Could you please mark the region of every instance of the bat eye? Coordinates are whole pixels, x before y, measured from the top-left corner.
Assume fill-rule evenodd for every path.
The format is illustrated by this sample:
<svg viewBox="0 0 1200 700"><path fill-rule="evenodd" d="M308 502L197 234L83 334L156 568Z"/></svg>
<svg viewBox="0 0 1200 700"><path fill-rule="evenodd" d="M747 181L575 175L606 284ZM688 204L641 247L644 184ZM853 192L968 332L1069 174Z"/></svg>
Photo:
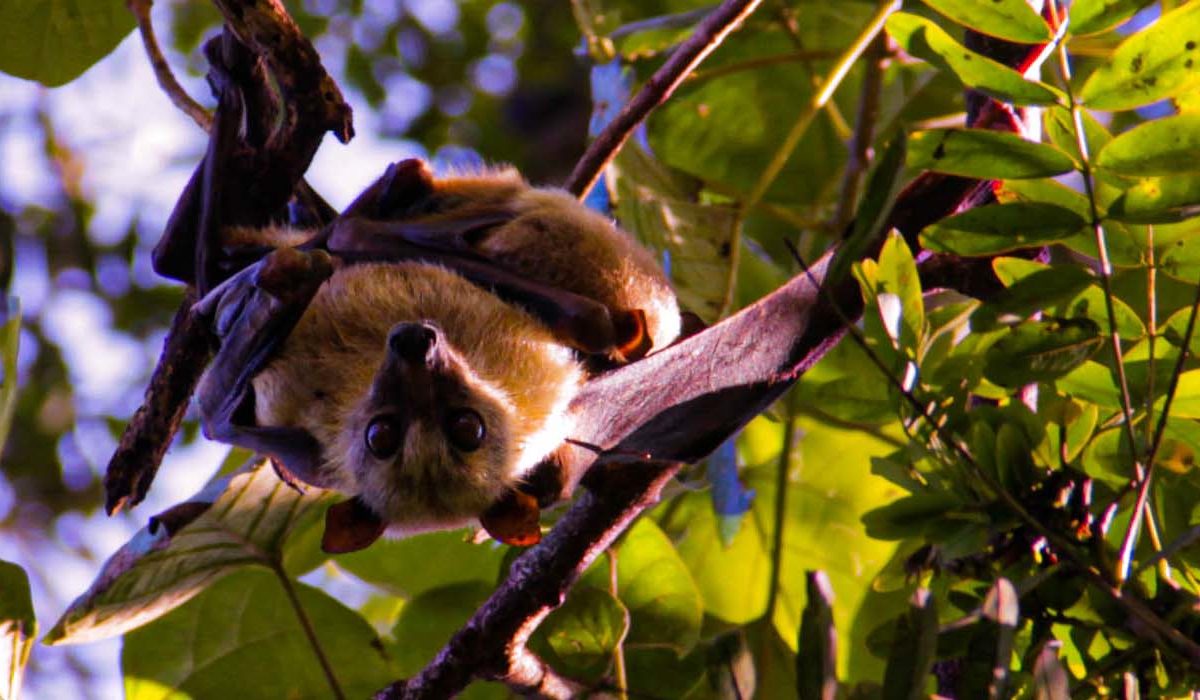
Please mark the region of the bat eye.
<svg viewBox="0 0 1200 700"><path fill-rule="evenodd" d="M376 416L368 425L365 432L365 439L366 445L371 454L377 458L384 459L395 455L401 447L402 434L399 426L394 416Z"/></svg>
<svg viewBox="0 0 1200 700"><path fill-rule="evenodd" d="M476 411L469 409L461 409L451 412L445 422L444 430L448 439L456 449L465 452L471 452L477 450L481 445L484 439L486 431L483 419Z"/></svg>

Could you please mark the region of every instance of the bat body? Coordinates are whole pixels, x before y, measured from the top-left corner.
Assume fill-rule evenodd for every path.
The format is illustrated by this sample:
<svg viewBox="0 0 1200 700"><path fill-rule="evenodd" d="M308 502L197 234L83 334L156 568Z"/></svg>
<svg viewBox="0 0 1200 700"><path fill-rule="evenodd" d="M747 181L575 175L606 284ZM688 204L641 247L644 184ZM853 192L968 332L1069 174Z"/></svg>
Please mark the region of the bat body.
<svg viewBox="0 0 1200 700"><path fill-rule="evenodd" d="M354 549L375 538L384 525L406 532L458 526L478 517L501 540L528 541L536 524L536 503L518 500L522 526L504 524L513 514L489 518L484 513L517 494L523 477L555 451L572 432L567 406L593 367L621 363L666 346L679 334L680 317L673 292L653 257L604 217L589 211L564 192L532 188L511 169L436 180L417 160L395 165L335 222L319 232L231 227L224 235L225 250L269 249L265 259L217 286L197 307L209 316L222 347L198 390L206 430L210 436L269 454L299 480L342 491L356 497L327 523L327 549ZM338 532L366 528L360 535L339 537Z"/></svg>

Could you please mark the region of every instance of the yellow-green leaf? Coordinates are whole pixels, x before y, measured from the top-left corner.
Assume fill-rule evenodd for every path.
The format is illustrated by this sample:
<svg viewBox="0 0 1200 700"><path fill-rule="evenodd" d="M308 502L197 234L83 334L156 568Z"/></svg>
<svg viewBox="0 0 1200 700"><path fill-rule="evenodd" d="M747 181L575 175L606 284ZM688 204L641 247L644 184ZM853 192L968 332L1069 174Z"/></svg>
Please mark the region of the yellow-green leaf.
<svg viewBox="0 0 1200 700"><path fill-rule="evenodd" d="M1054 176L1072 171L1076 167L1071 157L1054 146L1028 141L1015 134L979 129L935 129L913 133L909 142L908 163L910 167L982 179L1034 178Z"/></svg>
<svg viewBox="0 0 1200 700"><path fill-rule="evenodd" d="M1041 43L1049 41L1052 37L1049 27L1030 7L1026 0L923 0L927 5L955 22L984 34L1021 43Z"/></svg>
<svg viewBox="0 0 1200 700"><path fill-rule="evenodd" d="M1177 115L1144 123L1119 135L1096 155L1096 165L1119 174L1139 176L1170 175L1200 172L1200 113Z"/></svg>
<svg viewBox="0 0 1200 700"><path fill-rule="evenodd" d="M1191 2L1167 14L1145 29L1129 37L1119 45L1107 62L1090 75L1080 93L1080 99L1089 108L1107 110L1131 109L1191 90L1200 83L1200 4Z"/></svg>
<svg viewBox="0 0 1200 700"><path fill-rule="evenodd" d="M1052 104L1058 102L1058 93L1042 83L1028 80L1017 71L963 46L932 21L912 14L902 12L892 15L887 22L887 31L905 51L955 75L963 84L1004 101L1028 105Z"/></svg>

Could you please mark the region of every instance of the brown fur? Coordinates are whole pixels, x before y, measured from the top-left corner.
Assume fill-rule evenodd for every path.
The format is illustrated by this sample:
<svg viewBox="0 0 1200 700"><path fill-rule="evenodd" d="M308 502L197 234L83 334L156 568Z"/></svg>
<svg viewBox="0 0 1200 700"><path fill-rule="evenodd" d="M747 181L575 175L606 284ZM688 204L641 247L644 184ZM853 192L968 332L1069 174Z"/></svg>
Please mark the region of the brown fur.
<svg viewBox="0 0 1200 700"><path fill-rule="evenodd" d="M382 518L408 532L457 525L483 513L570 434L566 408L585 372L574 353L554 340L543 323L444 268L416 263L347 266L337 270L320 290L275 359L253 380L258 424L302 427L324 447L322 470L340 490L357 495ZM563 191L532 189L514 170L504 169L435 180L431 196L417 203L405 218L433 225L503 212L513 218L470 241L481 253L525 277L590 297L614 310L643 310L654 350L667 346L679 332L679 313L671 288L652 256L606 218L589 211ZM384 359L389 330L404 320L429 322L440 327L453 353L450 388L436 400L478 411L488 428L484 445L470 454L458 454L443 435L437 417L411 421L400 456L383 463L366 450L364 432L376 409L371 403L372 383ZM237 241L289 245L308 237L301 232L273 228L267 232L231 231Z"/></svg>

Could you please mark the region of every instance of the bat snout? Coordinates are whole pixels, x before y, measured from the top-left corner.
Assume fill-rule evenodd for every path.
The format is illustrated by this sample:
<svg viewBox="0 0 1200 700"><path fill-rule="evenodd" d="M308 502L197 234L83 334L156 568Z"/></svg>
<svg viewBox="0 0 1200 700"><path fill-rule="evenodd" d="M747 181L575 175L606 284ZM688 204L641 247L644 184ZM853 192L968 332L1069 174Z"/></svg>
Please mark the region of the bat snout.
<svg viewBox="0 0 1200 700"><path fill-rule="evenodd" d="M423 322L402 322L393 327L389 334L387 341L388 351L396 357L414 365L428 365L434 358L441 342L441 334L438 328L431 324Z"/></svg>

